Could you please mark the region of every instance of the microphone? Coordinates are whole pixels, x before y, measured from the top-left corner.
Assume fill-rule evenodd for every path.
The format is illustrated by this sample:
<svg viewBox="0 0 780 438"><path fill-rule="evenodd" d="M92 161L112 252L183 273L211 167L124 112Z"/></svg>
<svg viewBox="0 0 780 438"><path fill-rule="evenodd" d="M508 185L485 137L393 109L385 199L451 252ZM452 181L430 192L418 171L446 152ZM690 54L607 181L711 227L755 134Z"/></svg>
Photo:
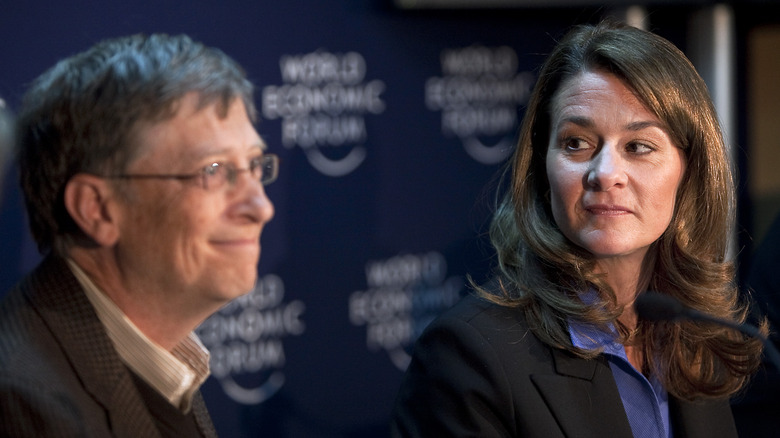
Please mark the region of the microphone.
<svg viewBox="0 0 780 438"><path fill-rule="evenodd" d="M691 320L703 321L728 327L758 339L764 344L767 357L776 369L780 370L780 354L772 343L755 326L748 324L739 324L735 322L710 315L685 306L673 297L655 292L646 292L639 295L635 302L635 310L640 318L650 321L668 321Z"/></svg>

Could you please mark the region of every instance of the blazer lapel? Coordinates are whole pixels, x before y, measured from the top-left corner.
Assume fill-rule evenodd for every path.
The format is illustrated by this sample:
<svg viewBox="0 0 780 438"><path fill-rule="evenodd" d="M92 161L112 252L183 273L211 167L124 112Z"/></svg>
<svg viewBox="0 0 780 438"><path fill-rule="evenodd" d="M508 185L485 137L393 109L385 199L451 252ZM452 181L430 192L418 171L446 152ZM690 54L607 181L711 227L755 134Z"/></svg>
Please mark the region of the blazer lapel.
<svg viewBox="0 0 780 438"><path fill-rule="evenodd" d="M728 400L713 400L694 402L684 401L670 395L669 400L670 419L675 436L690 438L737 438L737 432Z"/></svg>
<svg viewBox="0 0 780 438"><path fill-rule="evenodd" d="M27 280L24 286L25 292L59 343L87 391L106 409L113 430L117 437L159 437L159 433L134 384L128 370L117 354L90 302L64 260L49 256Z"/></svg>
<svg viewBox="0 0 780 438"><path fill-rule="evenodd" d="M207 438L217 438L217 433L212 422L206 406L201 394L198 390L193 398L192 407L196 422L203 436Z"/></svg>
<svg viewBox="0 0 780 438"><path fill-rule="evenodd" d="M633 438L628 420L623 410L615 407L622 407L622 402L609 366L602 357L592 360L581 359L560 350L552 349L556 374L531 374L531 379L539 391L567 437L598 438L608 437L615 438Z"/></svg>

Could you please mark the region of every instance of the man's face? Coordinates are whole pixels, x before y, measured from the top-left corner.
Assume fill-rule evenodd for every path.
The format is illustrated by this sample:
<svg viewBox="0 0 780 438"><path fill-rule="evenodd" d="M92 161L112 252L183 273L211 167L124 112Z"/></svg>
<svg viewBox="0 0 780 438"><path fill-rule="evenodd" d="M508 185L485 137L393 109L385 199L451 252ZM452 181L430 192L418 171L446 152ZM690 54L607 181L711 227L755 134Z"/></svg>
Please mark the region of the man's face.
<svg viewBox="0 0 780 438"><path fill-rule="evenodd" d="M130 293L153 294L165 301L165 306L183 306L193 310L220 305L250 291L255 284L260 250L260 235L264 225L273 217L274 209L259 180L253 179L249 172L240 172L234 184L204 188L200 177L189 179L136 179L124 181L126 196L119 206L120 238L115 248L120 278ZM138 135L139 155L126 169L127 174L196 174L205 167L215 163L232 165L239 169L247 169L251 160L263 154L264 144L248 118L242 100L236 99L232 102L225 117L220 117L215 104L197 110L197 95L189 94L181 101L175 117L140 129Z"/></svg>

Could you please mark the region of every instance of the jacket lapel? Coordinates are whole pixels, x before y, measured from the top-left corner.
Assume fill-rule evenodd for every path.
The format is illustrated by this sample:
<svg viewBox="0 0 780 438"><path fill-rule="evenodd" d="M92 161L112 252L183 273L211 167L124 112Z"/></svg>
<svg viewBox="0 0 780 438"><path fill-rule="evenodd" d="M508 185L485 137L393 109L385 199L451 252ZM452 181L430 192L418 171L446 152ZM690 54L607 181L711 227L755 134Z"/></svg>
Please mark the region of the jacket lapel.
<svg viewBox="0 0 780 438"><path fill-rule="evenodd" d="M117 354L92 306L64 260L49 256L33 274L27 278L23 289L59 343L86 390L106 410L112 429L117 437L160 437L153 419L146 409L126 367Z"/></svg>
<svg viewBox="0 0 780 438"><path fill-rule="evenodd" d="M217 433L214 427L204 401L199 390L193 398L192 409L197 424L203 436L207 438L217 438Z"/></svg>
<svg viewBox="0 0 780 438"><path fill-rule="evenodd" d="M669 400L670 419L675 436L680 436L688 438L737 438L737 432L728 400L717 400L693 402L689 402L678 399L670 395Z"/></svg>
<svg viewBox="0 0 780 438"><path fill-rule="evenodd" d="M552 349L556 374L535 374L530 377L539 391L567 437L598 438L608 437L615 438L632 438L632 432L624 411L615 407L623 406L608 363L602 357L592 360L585 360L556 349Z"/></svg>

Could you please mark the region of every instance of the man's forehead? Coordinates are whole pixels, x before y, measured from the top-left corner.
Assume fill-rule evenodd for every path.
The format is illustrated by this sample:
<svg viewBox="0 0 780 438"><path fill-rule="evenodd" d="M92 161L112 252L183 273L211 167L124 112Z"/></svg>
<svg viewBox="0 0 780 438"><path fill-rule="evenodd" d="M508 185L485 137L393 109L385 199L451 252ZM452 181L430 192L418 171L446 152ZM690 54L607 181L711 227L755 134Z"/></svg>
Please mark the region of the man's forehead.
<svg viewBox="0 0 780 438"><path fill-rule="evenodd" d="M227 108L223 110L223 106L218 100L201 107L198 95L188 94L179 101L172 109L170 117L152 122L140 122L135 129L135 139L139 146L140 155L174 152L186 153L188 158L194 159L213 155L235 153L255 154L267 150L266 143L259 135L250 119L242 100L238 98L232 100Z"/></svg>
<svg viewBox="0 0 780 438"><path fill-rule="evenodd" d="M225 155L237 153L246 153L247 155L258 154L266 151L267 149L265 142L259 137L258 137L256 142L248 143L245 145L230 145L226 146L210 143L205 143L193 145L192 146L187 154L194 158L201 158L216 155Z"/></svg>

